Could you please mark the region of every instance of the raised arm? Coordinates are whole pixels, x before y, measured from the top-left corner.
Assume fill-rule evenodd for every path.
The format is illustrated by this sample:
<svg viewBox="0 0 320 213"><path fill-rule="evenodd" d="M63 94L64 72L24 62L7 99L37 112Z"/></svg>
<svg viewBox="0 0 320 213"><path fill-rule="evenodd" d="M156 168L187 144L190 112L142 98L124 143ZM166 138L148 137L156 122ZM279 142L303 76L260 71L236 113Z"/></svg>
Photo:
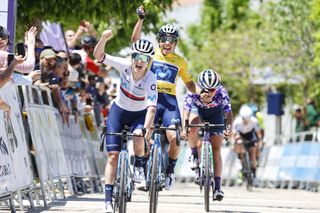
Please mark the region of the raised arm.
<svg viewBox="0 0 320 213"><path fill-rule="evenodd" d="M131 40L132 43L140 39L141 37L142 28L144 19L146 14L143 5L142 5L138 8L137 9L137 13L139 17L139 18L136 24L132 33Z"/></svg>
<svg viewBox="0 0 320 213"><path fill-rule="evenodd" d="M37 27L33 26L25 33L25 43L27 46L27 54L24 62L19 64L15 67L15 70L20 72L23 73L29 73L32 71L33 71L35 64L35 37L37 33Z"/></svg>
<svg viewBox="0 0 320 213"><path fill-rule="evenodd" d="M100 61L103 59L104 55L104 49L107 42L112 36L112 31L110 30L105 30L102 34L101 38L100 39L95 47L93 54L96 59Z"/></svg>

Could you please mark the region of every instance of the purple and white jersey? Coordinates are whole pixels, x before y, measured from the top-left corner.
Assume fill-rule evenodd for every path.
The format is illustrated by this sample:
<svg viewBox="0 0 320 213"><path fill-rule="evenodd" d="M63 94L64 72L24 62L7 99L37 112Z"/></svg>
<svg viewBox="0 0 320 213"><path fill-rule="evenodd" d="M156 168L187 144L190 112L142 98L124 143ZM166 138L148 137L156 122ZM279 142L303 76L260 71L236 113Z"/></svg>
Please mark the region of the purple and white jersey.
<svg viewBox="0 0 320 213"><path fill-rule="evenodd" d="M111 56L112 55L105 54L104 58L102 62L111 66L117 69L120 73L120 90L117 95L115 102L118 106L125 110L130 111L140 111L145 109L150 106L156 107L157 103L158 94L157 89L157 80L154 74L149 70L148 70L143 78L137 81L136 82L133 78L131 63L129 60L123 58Z"/></svg>
<svg viewBox="0 0 320 213"><path fill-rule="evenodd" d="M194 106L198 108L213 108L218 106L222 106L222 108L224 111L225 112L230 112L231 110L231 106L230 99L228 95L227 91L221 84L217 89L215 94L213 97L211 102L207 104L202 103L200 99L200 95L198 94L193 93L189 92L187 94L184 103L184 110L189 111L191 111L193 105Z"/></svg>

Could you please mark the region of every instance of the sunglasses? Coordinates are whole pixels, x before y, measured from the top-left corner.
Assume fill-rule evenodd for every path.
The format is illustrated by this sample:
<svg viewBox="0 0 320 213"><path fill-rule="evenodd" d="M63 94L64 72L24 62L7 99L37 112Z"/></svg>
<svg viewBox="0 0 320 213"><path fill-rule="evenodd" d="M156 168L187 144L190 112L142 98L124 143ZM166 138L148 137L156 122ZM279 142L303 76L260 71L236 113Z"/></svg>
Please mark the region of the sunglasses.
<svg viewBox="0 0 320 213"><path fill-rule="evenodd" d="M151 59L151 57L146 55L137 53L133 53L132 55L132 59L136 60L134 61L138 61L140 60L145 63L149 62Z"/></svg>
<svg viewBox="0 0 320 213"><path fill-rule="evenodd" d="M216 89L214 88L209 89L205 88L201 90L201 93L210 93L208 92L212 93L215 93Z"/></svg>
<svg viewBox="0 0 320 213"><path fill-rule="evenodd" d="M160 37L159 41L163 43L167 42L168 41L170 43L177 43L177 38L172 36L164 36Z"/></svg>

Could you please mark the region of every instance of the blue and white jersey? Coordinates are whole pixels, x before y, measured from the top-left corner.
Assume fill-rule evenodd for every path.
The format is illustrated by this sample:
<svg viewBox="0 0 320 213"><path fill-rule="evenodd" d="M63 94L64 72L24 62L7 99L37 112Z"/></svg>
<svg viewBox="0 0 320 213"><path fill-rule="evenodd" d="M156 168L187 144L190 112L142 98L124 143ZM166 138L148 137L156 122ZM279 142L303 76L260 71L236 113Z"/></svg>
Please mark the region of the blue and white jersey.
<svg viewBox="0 0 320 213"><path fill-rule="evenodd" d="M116 69L120 72L120 90L117 95L115 102L119 107L128 111L140 111L145 109L150 106L156 107L157 103L158 96L157 87L157 80L154 74L150 70L149 69L143 78L137 81L133 80L132 67L130 61L126 59L105 54L103 61L104 64L108 64Z"/></svg>

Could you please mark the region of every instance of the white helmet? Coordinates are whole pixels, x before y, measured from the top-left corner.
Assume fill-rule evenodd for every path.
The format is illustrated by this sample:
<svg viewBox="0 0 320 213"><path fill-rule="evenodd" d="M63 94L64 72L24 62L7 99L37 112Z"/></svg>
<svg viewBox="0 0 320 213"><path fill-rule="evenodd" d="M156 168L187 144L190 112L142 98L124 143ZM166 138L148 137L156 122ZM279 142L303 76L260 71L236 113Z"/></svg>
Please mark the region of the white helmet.
<svg viewBox="0 0 320 213"><path fill-rule="evenodd" d="M159 38L167 34L169 34L176 37L177 38L179 37L179 33L177 29L174 25L169 24L165 24L167 25L164 25L160 28L158 33L157 35L158 41L159 39Z"/></svg>
<svg viewBox="0 0 320 213"><path fill-rule="evenodd" d="M239 115L244 119L249 119L252 115L252 111L250 107L246 105L242 105L239 111Z"/></svg>
<svg viewBox="0 0 320 213"><path fill-rule="evenodd" d="M198 82L200 87L207 89L213 89L218 88L221 83L221 79L219 74L216 72L210 69L207 69L203 71L198 75Z"/></svg>
<svg viewBox="0 0 320 213"><path fill-rule="evenodd" d="M132 44L132 53L141 53L148 56L152 58L154 54L154 49L153 45L150 41L143 39L139 39L141 40L138 40Z"/></svg>

